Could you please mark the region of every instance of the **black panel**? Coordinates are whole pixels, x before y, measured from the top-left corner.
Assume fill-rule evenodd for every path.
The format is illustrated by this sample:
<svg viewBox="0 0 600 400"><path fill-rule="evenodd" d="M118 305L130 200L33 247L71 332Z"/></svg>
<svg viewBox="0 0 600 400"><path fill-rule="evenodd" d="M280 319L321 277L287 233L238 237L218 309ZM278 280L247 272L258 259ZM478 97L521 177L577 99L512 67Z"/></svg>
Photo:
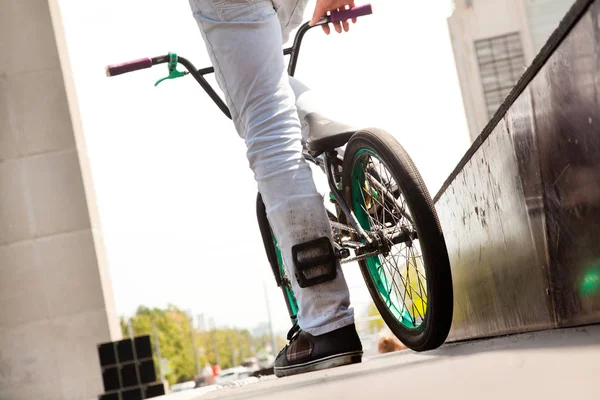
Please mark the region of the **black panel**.
<svg viewBox="0 0 600 400"><path fill-rule="evenodd" d="M140 337L136 337L134 340L135 347L137 359L141 359L148 358L152 357L152 348L150 338L150 336L142 336Z"/></svg>
<svg viewBox="0 0 600 400"><path fill-rule="evenodd" d="M131 339L126 339L120 341L116 343L118 358L119 363L125 363L123 362L133 361L134 357L133 350L133 345Z"/></svg>
<svg viewBox="0 0 600 400"><path fill-rule="evenodd" d="M160 396L165 395L164 385L161 383L156 383L158 384L151 385L146 388L145 393L145 397L148 398L156 397Z"/></svg>
<svg viewBox="0 0 600 400"><path fill-rule="evenodd" d="M122 400L141 400L143 399L142 395L142 391L140 387L124 390L121 392Z"/></svg>
<svg viewBox="0 0 600 400"><path fill-rule="evenodd" d="M118 369L118 367L109 367L104 369L102 373L103 377L103 381L105 392L113 391L120 388Z"/></svg>
<svg viewBox="0 0 600 400"><path fill-rule="evenodd" d="M120 400L118 391L117 393L105 394L101 395L97 398L100 400Z"/></svg>
<svg viewBox="0 0 600 400"><path fill-rule="evenodd" d="M131 363L120 367L120 371L122 387L124 388L139 385L137 377L136 368L136 363Z"/></svg>
<svg viewBox="0 0 600 400"><path fill-rule="evenodd" d="M140 380L142 384L151 383L156 381L156 375L154 361L151 359L144 361L138 363L138 369Z"/></svg>
<svg viewBox="0 0 600 400"><path fill-rule="evenodd" d="M101 366L108 366L116 364L117 361L115 353L115 347L113 342L105 343L98 345L98 352Z"/></svg>

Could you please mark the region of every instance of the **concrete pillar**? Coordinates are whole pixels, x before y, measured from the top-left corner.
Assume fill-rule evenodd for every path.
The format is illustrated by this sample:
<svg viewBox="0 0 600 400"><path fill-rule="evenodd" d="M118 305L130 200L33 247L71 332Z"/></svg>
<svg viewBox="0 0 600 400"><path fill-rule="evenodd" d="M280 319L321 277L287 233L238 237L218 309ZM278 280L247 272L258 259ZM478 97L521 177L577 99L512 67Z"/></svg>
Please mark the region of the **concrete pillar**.
<svg viewBox="0 0 600 400"><path fill-rule="evenodd" d="M98 343L120 338L120 331L115 313L91 179L59 12L54 0L0 0L0 324L0 400L67 399L94 399L103 391L96 347Z"/></svg>

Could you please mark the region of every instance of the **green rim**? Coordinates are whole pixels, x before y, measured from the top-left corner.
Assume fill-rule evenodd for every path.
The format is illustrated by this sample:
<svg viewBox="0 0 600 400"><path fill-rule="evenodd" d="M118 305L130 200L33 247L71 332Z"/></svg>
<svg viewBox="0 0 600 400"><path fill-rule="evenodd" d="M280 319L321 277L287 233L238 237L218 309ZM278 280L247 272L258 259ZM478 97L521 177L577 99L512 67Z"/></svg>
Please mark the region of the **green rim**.
<svg viewBox="0 0 600 400"><path fill-rule="evenodd" d="M413 249L410 256L406 258L406 271L401 271L397 268L391 273L382 255L378 255L365 260L368 272L378 292L381 299L395 319L404 327L409 330L418 330L425 320L427 304L426 285L422 285L420 276L424 276L424 271L420 272L417 259L414 255ZM364 230L369 231L373 229L368 211L370 207L367 203L374 201L379 204L379 199L383 194L378 193L376 188L366 185L365 174L365 165L370 158L374 158L385 167L385 164L377 154L369 149L361 149L356 154L351 178L352 192L352 207L358 221ZM415 290L415 285L411 284L416 277L418 282L416 286L419 290ZM393 279L397 274L400 279L400 284ZM411 264L410 259L412 259L414 272L411 273ZM400 288L404 288L404 294L399 293ZM368 193L368 201L364 196Z"/></svg>
<svg viewBox="0 0 600 400"><path fill-rule="evenodd" d="M292 311L293 315L298 315L298 304L292 289L288 287L285 287L285 292ZM277 259L280 271L280 276L283 277L286 275L285 266L282 255L276 239L273 235L273 240L275 247Z"/></svg>

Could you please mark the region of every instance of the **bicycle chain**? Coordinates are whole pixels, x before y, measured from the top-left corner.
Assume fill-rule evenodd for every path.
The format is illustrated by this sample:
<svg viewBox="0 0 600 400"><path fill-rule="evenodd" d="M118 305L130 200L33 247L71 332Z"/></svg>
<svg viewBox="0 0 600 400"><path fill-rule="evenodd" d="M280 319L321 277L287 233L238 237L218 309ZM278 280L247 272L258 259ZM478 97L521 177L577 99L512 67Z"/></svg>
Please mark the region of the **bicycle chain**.
<svg viewBox="0 0 600 400"><path fill-rule="evenodd" d="M352 262L360 261L380 254L381 253L378 251L367 253L357 256L341 259L339 263L344 264ZM355 229L347 225L334 221L330 221L332 228L336 228L345 231L356 234L357 232Z"/></svg>
<svg viewBox="0 0 600 400"><path fill-rule="evenodd" d="M332 228L336 228L342 230L353 233L357 233L357 231L353 228L344 224L335 221L331 221L330 219L330 223L332 227Z"/></svg>
<svg viewBox="0 0 600 400"><path fill-rule="evenodd" d="M358 256L342 259L340 261L341 264L344 264L357 261L361 261L368 258L379 255L381 253L377 251L374 252L366 253L359 256Z"/></svg>

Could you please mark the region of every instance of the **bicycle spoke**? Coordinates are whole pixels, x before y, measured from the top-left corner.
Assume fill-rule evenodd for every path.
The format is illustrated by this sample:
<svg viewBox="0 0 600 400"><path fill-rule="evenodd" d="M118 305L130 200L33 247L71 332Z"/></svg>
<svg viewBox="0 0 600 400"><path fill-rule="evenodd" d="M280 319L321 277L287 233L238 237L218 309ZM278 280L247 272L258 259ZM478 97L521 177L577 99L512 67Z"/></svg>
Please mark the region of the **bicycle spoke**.
<svg viewBox="0 0 600 400"><path fill-rule="evenodd" d="M399 272L397 268L393 268L394 272L390 272L389 268L387 272L391 274L391 280L390 289L388 293L389 296L389 294L394 287L396 295L396 296L399 300L402 296L402 292L398 286L397 282L394 278L396 274L396 272ZM405 299L402 301L403 307L403 309L407 308L407 305ZM384 260L384 264L390 264L385 260ZM406 293L406 289L404 292Z"/></svg>
<svg viewBox="0 0 600 400"><path fill-rule="evenodd" d="M416 232L413 219L406 203L406 199L399 190L399 186L390 172L385 163L369 154L359 156L355 164L362 169L359 182L355 182L359 187L359 198L358 205L363 216L363 225L368 221L368 226L362 226L365 230L373 232L380 232L387 244L390 252L368 259L372 268L371 273L379 285L380 296L387 307L393 310L399 320L404 320L413 327L417 327L419 322L425 318L427 303L426 277L419 267L423 261L417 239L411 240L408 236L406 242L394 244L391 239L410 232Z"/></svg>
<svg viewBox="0 0 600 400"><path fill-rule="evenodd" d="M411 248L407 247L406 271L407 276L406 277L408 285L409 286L411 290L411 294L414 292L415 295L417 293L416 292L415 288L411 285L410 278L410 256ZM413 309L414 307L414 300L411 295L411 301L412 299L413 301ZM422 319L423 317L419 312L419 314L420 315ZM422 296L420 298L422 301ZM418 313L418 308L417 311Z"/></svg>

